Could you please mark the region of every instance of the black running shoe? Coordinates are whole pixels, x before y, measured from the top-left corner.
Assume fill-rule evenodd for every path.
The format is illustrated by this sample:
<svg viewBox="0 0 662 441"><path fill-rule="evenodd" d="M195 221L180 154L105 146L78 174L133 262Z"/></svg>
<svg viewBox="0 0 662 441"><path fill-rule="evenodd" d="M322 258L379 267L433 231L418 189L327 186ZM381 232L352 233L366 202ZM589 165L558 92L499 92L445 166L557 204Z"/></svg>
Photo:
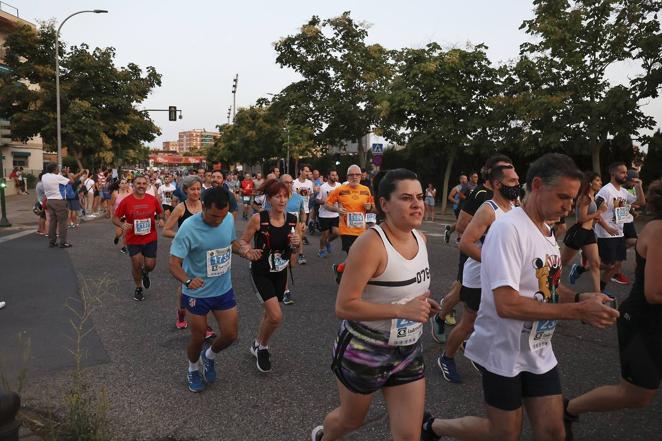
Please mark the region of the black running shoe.
<svg viewBox="0 0 662 441"><path fill-rule="evenodd" d="M451 234L451 227L448 225L446 225L444 233L444 239L447 244L449 243Z"/></svg>
<svg viewBox="0 0 662 441"><path fill-rule="evenodd" d="M567 409L569 401L568 399L563 399L564 407L564 416L563 418L565 430L565 441L574 441L574 436L572 430L572 424L579 421L579 417L568 413Z"/></svg>
<svg viewBox="0 0 662 441"><path fill-rule="evenodd" d="M265 373L270 371L271 369L270 355L267 348L260 348L260 346L254 342L250 348L250 352L256 357L257 361L256 363L258 370Z"/></svg>
<svg viewBox="0 0 662 441"><path fill-rule="evenodd" d="M114 245L117 245L119 241L119 237L115 237L113 240Z"/></svg>
<svg viewBox="0 0 662 441"><path fill-rule="evenodd" d="M432 425L434 418L431 413L426 411L423 418L422 425L421 437L421 441L439 441L440 437L435 434L432 429Z"/></svg>
<svg viewBox="0 0 662 441"><path fill-rule="evenodd" d="M321 441L323 436L323 425L322 427L321 425L314 428L311 433L311 440L314 441Z"/></svg>
<svg viewBox="0 0 662 441"><path fill-rule="evenodd" d="M133 297L135 301L141 301L144 299L143 288L139 287L137 287L134 292L134 297Z"/></svg>
<svg viewBox="0 0 662 441"><path fill-rule="evenodd" d="M126 246L123 246L120 250L121 253L126 254L128 253L128 250Z"/></svg>
<svg viewBox="0 0 662 441"><path fill-rule="evenodd" d="M149 277L149 273L143 270L142 273L142 283L145 289L149 289L151 285L151 282Z"/></svg>

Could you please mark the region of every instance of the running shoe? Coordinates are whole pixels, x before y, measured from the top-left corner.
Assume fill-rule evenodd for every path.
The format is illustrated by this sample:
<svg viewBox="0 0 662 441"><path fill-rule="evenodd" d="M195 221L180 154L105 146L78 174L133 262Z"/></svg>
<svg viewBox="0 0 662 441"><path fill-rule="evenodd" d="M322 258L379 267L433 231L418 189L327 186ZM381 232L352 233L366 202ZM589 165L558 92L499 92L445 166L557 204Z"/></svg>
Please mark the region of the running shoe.
<svg viewBox="0 0 662 441"><path fill-rule="evenodd" d="M269 372L271 369L270 355L268 349L269 348L262 348L254 341L250 349L251 353L255 356L257 360L256 365L259 371L265 373Z"/></svg>
<svg viewBox="0 0 662 441"><path fill-rule="evenodd" d="M145 289L149 289L150 285L151 287L151 282L149 277L149 273L143 270L142 273L142 283Z"/></svg>
<svg viewBox="0 0 662 441"><path fill-rule="evenodd" d="M311 440L314 441L321 441L323 436L323 426L321 425L314 428L311 433Z"/></svg>
<svg viewBox="0 0 662 441"><path fill-rule="evenodd" d="M207 326L207 328L205 332L205 339L215 338L216 336L216 335L213 329L209 326Z"/></svg>
<svg viewBox="0 0 662 441"><path fill-rule="evenodd" d="M611 279L611 281L616 283L619 284L626 285L630 284L630 279L623 274L621 273L616 273Z"/></svg>
<svg viewBox="0 0 662 441"><path fill-rule="evenodd" d="M569 276L568 276L570 284L574 285L581 275L582 275L583 271L583 267L580 266L582 265L577 264L573 264L570 271Z"/></svg>
<svg viewBox="0 0 662 441"><path fill-rule="evenodd" d="M123 246L120 250L120 252L124 254L128 254L128 250L126 246Z"/></svg>
<svg viewBox="0 0 662 441"><path fill-rule="evenodd" d="M119 237L115 237L113 240L114 245L117 245L119 241Z"/></svg>
<svg viewBox="0 0 662 441"><path fill-rule="evenodd" d="M134 295L133 299L136 301L141 301L144 299L143 288L139 287L137 287L136 289L135 287Z"/></svg>
<svg viewBox="0 0 662 441"><path fill-rule="evenodd" d="M445 320L445 324L449 326L453 326L456 325L456 314L454 308L450 313L446 315Z"/></svg>
<svg viewBox="0 0 662 441"><path fill-rule="evenodd" d="M185 319L185 313L182 309L177 312L177 315L176 328L182 330L182 329L186 329L188 327L188 323Z"/></svg>
<svg viewBox="0 0 662 441"><path fill-rule="evenodd" d="M294 302L292 298L292 294L290 290L288 290L284 292L283 297L283 304L288 305L294 304Z"/></svg>
<svg viewBox="0 0 662 441"><path fill-rule="evenodd" d="M67 242L63 242L65 243L60 243L59 248L71 248L72 246L73 245Z"/></svg>
<svg viewBox="0 0 662 441"><path fill-rule="evenodd" d="M444 234L444 239L447 244L450 242L451 232L451 228L448 224L447 226L446 224Z"/></svg>
<svg viewBox="0 0 662 441"><path fill-rule="evenodd" d="M436 343L442 344L446 342L445 329L445 325L444 320L440 318L438 314L433 315L429 320L431 327L431 333L433 338Z"/></svg>
<svg viewBox="0 0 662 441"><path fill-rule="evenodd" d="M461 377L458 372L456 366L455 362L453 358L449 358L442 354L438 359L437 363L441 371L443 378L447 381L453 383L461 383Z"/></svg>
<svg viewBox="0 0 662 441"><path fill-rule="evenodd" d="M566 436L564 441L574 441L574 436L572 430L572 424L579 421L579 417L574 415L569 414L567 410L569 400L564 398L563 402L564 404L564 414L563 418Z"/></svg>
<svg viewBox="0 0 662 441"><path fill-rule="evenodd" d="M318 257L323 258L329 257L328 256L326 249L323 249L318 251Z"/></svg>
<svg viewBox="0 0 662 441"><path fill-rule="evenodd" d="M303 254L299 254L297 259L297 263L300 265L305 265L307 262L304 255Z"/></svg>
<svg viewBox="0 0 662 441"><path fill-rule="evenodd" d="M439 441L440 437L433 432L432 425L434 418L431 413L426 411L424 414L423 418L421 434L421 441Z"/></svg>
<svg viewBox="0 0 662 441"><path fill-rule="evenodd" d="M216 380L215 361L207 358L205 354L207 349L203 347L203 349L200 354L200 358L203 369L203 376L204 380L208 383L212 383Z"/></svg>
<svg viewBox="0 0 662 441"><path fill-rule="evenodd" d="M205 387L201 377L200 372L196 370L197 371L189 371L187 376L188 384L188 389L192 392L197 393L203 391Z"/></svg>
<svg viewBox="0 0 662 441"><path fill-rule="evenodd" d="M308 224L308 233L312 235L314 234L315 230L314 224L313 221L310 221Z"/></svg>

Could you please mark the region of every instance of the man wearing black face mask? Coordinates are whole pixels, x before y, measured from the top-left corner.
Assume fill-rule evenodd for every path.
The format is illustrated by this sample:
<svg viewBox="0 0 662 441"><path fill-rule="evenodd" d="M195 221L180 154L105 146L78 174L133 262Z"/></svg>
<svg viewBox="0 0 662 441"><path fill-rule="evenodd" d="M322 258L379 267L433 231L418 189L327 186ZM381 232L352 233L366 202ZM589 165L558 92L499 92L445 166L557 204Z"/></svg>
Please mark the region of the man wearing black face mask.
<svg viewBox="0 0 662 441"><path fill-rule="evenodd" d="M480 278L481 256L481 247L490 226L499 216L509 211L520 194L519 178L513 166L509 164L495 166L491 171L486 183L494 192L491 198L481 204L465 230L460 242L460 250L469 257L464 264L464 268L461 281L460 300L465 304L465 311L456 327L450 332L444 351L437 361L445 380L454 383L461 383L461 378L456 368L454 357L461 344L472 332L481 300L481 282Z"/></svg>

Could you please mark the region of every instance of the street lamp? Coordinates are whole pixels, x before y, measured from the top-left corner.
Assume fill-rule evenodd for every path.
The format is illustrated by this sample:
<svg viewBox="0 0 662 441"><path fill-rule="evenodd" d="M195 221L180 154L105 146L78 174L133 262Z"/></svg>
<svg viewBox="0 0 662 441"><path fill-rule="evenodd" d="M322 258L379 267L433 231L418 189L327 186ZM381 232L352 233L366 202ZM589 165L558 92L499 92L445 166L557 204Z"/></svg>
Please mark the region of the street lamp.
<svg viewBox="0 0 662 441"><path fill-rule="evenodd" d="M55 62L56 68L55 72L56 76L56 116L57 124L56 122L57 130L57 157L58 167L61 171L62 166L61 137L61 120L60 99L59 76L59 38L60 30L67 20L76 15L84 13L93 13L97 14L102 13L108 13L107 10L96 9L92 10L84 10L73 13L64 19L57 30L55 38Z"/></svg>

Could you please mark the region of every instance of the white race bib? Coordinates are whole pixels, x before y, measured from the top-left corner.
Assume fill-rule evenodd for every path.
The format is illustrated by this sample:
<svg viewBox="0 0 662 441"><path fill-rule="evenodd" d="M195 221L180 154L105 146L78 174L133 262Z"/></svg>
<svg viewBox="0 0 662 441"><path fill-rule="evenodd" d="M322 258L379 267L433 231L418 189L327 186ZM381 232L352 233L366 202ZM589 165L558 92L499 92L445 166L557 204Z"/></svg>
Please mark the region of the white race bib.
<svg viewBox="0 0 662 441"><path fill-rule="evenodd" d="M146 219L138 219L134 220L134 235L144 236L149 234L151 230L151 224L152 218L148 218Z"/></svg>
<svg viewBox="0 0 662 441"><path fill-rule="evenodd" d="M376 215L376 213L366 213L365 222L368 223L376 224L377 220Z"/></svg>
<svg viewBox="0 0 662 441"><path fill-rule="evenodd" d="M418 322L411 321L407 319L398 318L391 320L391 325L388 344L391 346L406 346L414 344L418 341L422 334L423 328L423 324Z"/></svg>
<svg viewBox="0 0 662 441"><path fill-rule="evenodd" d="M533 322L529 337L529 346L532 351L536 351L545 347L551 343L552 336L553 336L556 324L556 320L542 320Z"/></svg>
<svg viewBox="0 0 662 441"><path fill-rule="evenodd" d="M223 275L230 269L231 263L231 247L209 250L207 252L207 277L217 277Z"/></svg>
<svg viewBox="0 0 662 441"><path fill-rule="evenodd" d="M363 213L357 212L348 212L347 215L347 226L351 228L365 228L365 218Z"/></svg>
<svg viewBox="0 0 662 441"><path fill-rule="evenodd" d="M243 196L242 199L244 203L249 203L250 201L250 196Z"/></svg>
<svg viewBox="0 0 662 441"><path fill-rule="evenodd" d="M631 222L630 218L631 218L628 205L624 207L618 207L614 208L615 222L618 224L622 224L626 223Z"/></svg>
<svg viewBox="0 0 662 441"><path fill-rule="evenodd" d="M282 257L281 253L273 253L271 257L272 257L273 261L273 265L270 265L270 272L280 272L284 270L288 266L289 262L289 260Z"/></svg>

